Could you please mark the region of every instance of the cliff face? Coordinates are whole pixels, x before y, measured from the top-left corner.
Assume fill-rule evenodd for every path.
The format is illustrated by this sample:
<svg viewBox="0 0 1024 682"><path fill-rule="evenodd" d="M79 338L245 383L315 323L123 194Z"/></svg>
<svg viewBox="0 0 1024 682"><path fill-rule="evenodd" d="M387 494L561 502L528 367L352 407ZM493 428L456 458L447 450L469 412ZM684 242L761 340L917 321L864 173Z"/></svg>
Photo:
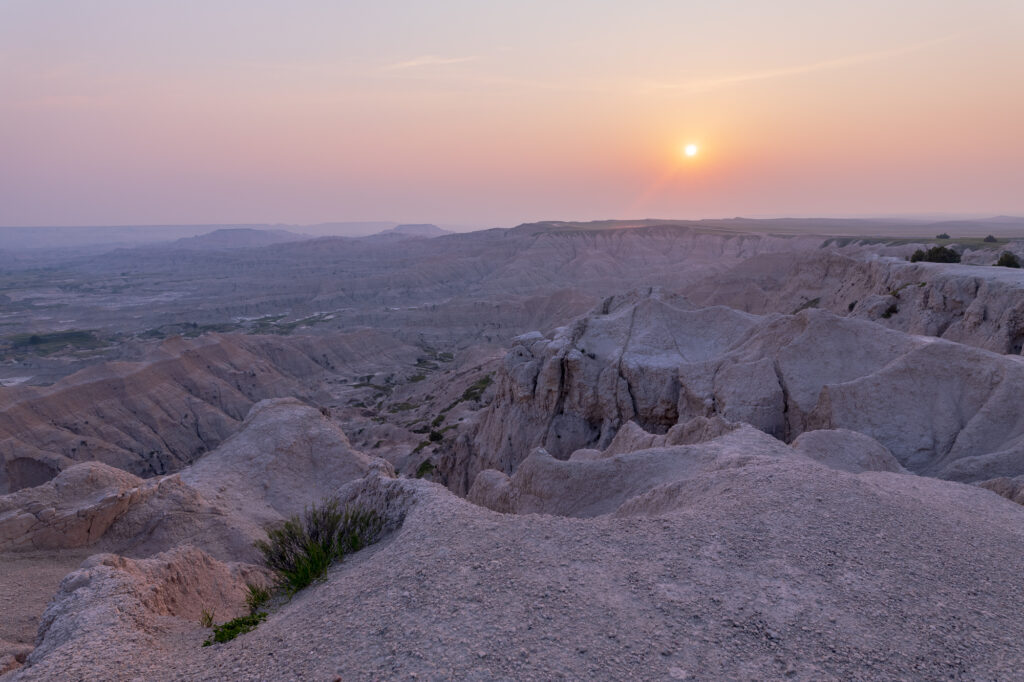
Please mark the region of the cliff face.
<svg viewBox="0 0 1024 682"><path fill-rule="evenodd" d="M808 430L844 428L870 436L887 448L901 464L914 472L959 480L975 480L1024 473L1024 421L1016 415L1016 393L1024 378L1024 365L1018 359L943 340L909 335L862 319L841 317L812 308L796 314L757 316L722 307L696 308L681 298L654 291L609 299L588 315L546 337L538 333L521 336L506 357L493 401L482 417L472 446L442 463L457 491L484 469L496 469L510 475L534 447L543 447L555 458L566 459L579 448L606 449L624 425L632 421L651 434L663 434L673 426L698 417L716 416L749 424L787 442Z"/></svg>
<svg viewBox="0 0 1024 682"><path fill-rule="evenodd" d="M1024 271L983 265L964 265L906 262L901 259L877 256L869 252L846 253L828 248L815 252L759 255L684 291L690 299L703 305L724 305L759 314L778 312L788 314L805 307L823 308L839 315L871 320L888 327L914 334L934 336L1000 353L1021 355L1024 344Z"/></svg>

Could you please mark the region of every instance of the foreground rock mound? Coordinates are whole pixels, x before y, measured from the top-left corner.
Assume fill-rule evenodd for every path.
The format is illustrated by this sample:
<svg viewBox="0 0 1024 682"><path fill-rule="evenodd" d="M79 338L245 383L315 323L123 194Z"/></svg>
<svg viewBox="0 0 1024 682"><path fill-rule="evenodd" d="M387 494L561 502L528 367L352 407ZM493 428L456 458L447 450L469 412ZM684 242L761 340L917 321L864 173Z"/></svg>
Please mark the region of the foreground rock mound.
<svg viewBox="0 0 1024 682"><path fill-rule="evenodd" d="M94 593L81 592L72 576L51 605L41 646L15 680L66 678L304 679L509 679L566 677L581 679L1012 679L1024 664L1024 626L1017 568L1024 551L1024 508L978 487L899 474L870 472L857 475L831 469L797 455L775 456L753 449L745 461L725 452L688 480L656 487L626 501L615 514L586 518L498 514L459 499L442 487L422 481L371 477L352 484L345 496L384 506L395 532L332 569L325 583L314 585L274 612L256 630L225 644L202 649L203 628L170 607L152 609L146 593L132 593L131 568L98 566ZM218 580L229 583L229 570L195 561ZM615 455L627 476L643 464ZM165 585L164 571L146 577L147 584ZM202 600L176 596L175 604Z"/></svg>
<svg viewBox="0 0 1024 682"><path fill-rule="evenodd" d="M965 481L1024 473L1024 421L1020 420L1017 395L1024 382L1024 365L1019 359L929 337L912 336L863 320L838 317L820 310L805 310L795 315L755 316L728 308L695 308L684 299L655 291L610 299L590 314L547 337L535 333L518 338L498 378L496 397L485 413L472 446L441 463L451 487L466 492L479 471L492 468L510 475L534 448L542 447L557 459L566 459L579 448L607 449L624 426L632 421L649 434L664 434L672 427L698 417L720 417L749 424L788 442L805 431L845 429L858 432L880 443L900 465L914 472Z"/></svg>

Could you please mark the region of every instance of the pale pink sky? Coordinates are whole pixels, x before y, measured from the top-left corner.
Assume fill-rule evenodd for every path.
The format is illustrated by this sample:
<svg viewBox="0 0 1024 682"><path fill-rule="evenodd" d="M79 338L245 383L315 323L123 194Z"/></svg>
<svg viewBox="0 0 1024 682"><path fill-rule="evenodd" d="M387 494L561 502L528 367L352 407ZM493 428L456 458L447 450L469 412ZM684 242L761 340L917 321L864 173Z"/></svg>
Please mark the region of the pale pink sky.
<svg viewBox="0 0 1024 682"><path fill-rule="evenodd" d="M1018 0L863 2L619 2L588 0L553 2L263 2L212 0L160 4L135 0L7 0L0 5L0 225L137 224L392 220L488 226L543 219L938 213L1024 214L1024 4ZM679 152L685 143L699 144L700 154L688 160Z"/></svg>

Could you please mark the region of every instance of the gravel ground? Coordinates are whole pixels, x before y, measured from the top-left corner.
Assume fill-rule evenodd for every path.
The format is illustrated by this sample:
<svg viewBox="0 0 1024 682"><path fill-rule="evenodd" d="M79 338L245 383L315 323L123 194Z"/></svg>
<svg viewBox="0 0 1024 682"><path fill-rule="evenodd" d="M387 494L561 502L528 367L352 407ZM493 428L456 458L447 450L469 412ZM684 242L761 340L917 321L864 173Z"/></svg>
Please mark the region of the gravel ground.
<svg viewBox="0 0 1024 682"><path fill-rule="evenodd" d="M22 655L33 647L40 617L64 576L76 568L91 552L87 550L62 550L64 551L0 553L0 646L0 670L4 656L15 654Z"/></svg>

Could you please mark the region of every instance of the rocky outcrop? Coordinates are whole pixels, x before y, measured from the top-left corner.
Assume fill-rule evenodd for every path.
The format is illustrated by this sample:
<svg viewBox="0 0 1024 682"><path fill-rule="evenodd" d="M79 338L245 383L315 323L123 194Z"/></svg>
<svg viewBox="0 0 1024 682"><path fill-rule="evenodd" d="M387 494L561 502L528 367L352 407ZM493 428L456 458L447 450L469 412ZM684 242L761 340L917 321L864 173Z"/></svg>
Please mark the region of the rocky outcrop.
<svg viewBox="0 0 1024 682"><path fill-rule="evenodd" d="M872 471L899 473L907 472L886 448L869 436L845 429L819 430L805 432L796 438L792 444L793 449L799 453L832 468L853 473Z"/></svg>
<svg viewBox="0 0 1024 682"><path fill-rule="evenodd" d="M880 257L868 248L844 249L825 248L818 251L759 255L685 290L688 298L703 305L723 305L758 314L776 312L788 314L806 307L822 308L835 314L871 320L888 327L913 334L934 336L1004 354L1021 354L1024 347L1024 271L990 266L906 262L902 258Z"/></svg>
<svg viewBox="0 0 1024 682"><path fill-rule="evenodd" d="M145 560L134 560L111 554L94 555L82 567L65 578L42 619L36 647L25 662L29 669L38 662L66 655L64 649L93 652L91 657L130 658L140 655L142 651L162 649L169 634L196 626L204 609L225 621L248 611L245 601L247 584L268 584L272 578L266 570L243 564L219 562L200 550L185 546Z"/></svg>
<svg viewBox="0 0 1024 682"><path fill-rule="evenodd" d="M649 434L661 434L696 417L719 417L752 425L788 442L807 430L846 429L865 434L890 451L900 465L914 472L960 480L974 480L1018 474L1024 469L1024 428L1014 396L1024 380L1024 367L1018 359L943 340L910 335L860 319L840 317L812 308L793 315L756 316L726 308L695 308L684 299L653 291L610 299L592 313L547 337L537 334L521 336L508 354L497 382L496 397L483 416L470 452L440 462L454 490L487 468L510 475L534 448L541 447L556 459L567 459L576 449L609 447L625 424L633 422Z"/></svg>
<svg viewBox="0 0 1024 682"><path fill-rule="evenodd" d="M389 463L354 450L341 430L316 409L292 398L262 401L253 407L239 432L199 462L177 474L145 480L96 462L73 465L45 485L0 497L0 550L57 549L90 546L133 556L148 556L188 542L223 560L258 560L252 542L263 537L266 525L302 511L307 506L338 492L344 484L376 471L393 476Z"/></svg>
<svg viewBox="0 0 1024 682"><path fill-rule="evenodd" d="M142 477L169 474L188 465L236 432L250 408L261 399L285 396L313 397L317 378L345 367L349 372L381 362L414 361L416 351L378 334L353 333L326 338L208 335L192 340L177 338L165 341L142 361L107 363L85 369L47 388L29 386L0 389L0 494L44 483L75 462L98 461Z"/></svg>
<svg viewBox="0 0 1024 682"><path fill-rule="evenodd" d="M538 513L585 517L611 513L657 488L679 490L682 484L723 468L769 463L773 458L788 460L807 458L834 469L851 473L876 472L907 473L886 449L868 436L848 430L814 431L803 433L791 447L750 426L700 418L685 427L678 425L664 435L648 434L631 422L626 424L605 451L579 450L567 460L557 460L541 448L534 450L510 476L491 468L478 474L467 498L472 502L503 513ZM704 427L702 439L683 445L682 433L698 434L698 426ZM717 421L720 426L713 430L706 427Z"/></svg>
<svg viewBox="0 0 1024 682"><path fill-rule="evenodd" d="M596 458L573 457L566 461L556 459L542 448L535 449L518 467L511 477L492 469L478 473L467 500L503 513L535 513L585 517L612 513L627 501L662 485L695 478L716 467L749 465L754 457L797 457L795 453L783 443L749 426L744 426L702 444L646 447L622 453L610 449Z"/></svg>
<svg viewBox="0 0 1024 682"><path fill-rule="evenodd" d="M1020 476L1013 478L998 478L980 482L978 485L982 487L990 490L1010 500L1019 504L1024 505L1024 476Z"/></svg>
<svg viewBox="0 0 1024 682"><path fill-rule="evenodd" d="M39 486L0 497L0 551L15 549L53 549L86 546L98 541L114 521L146 494L142 480L123 471L98 463L92 462L73 466L62 472L52 480Z"/></svg>

